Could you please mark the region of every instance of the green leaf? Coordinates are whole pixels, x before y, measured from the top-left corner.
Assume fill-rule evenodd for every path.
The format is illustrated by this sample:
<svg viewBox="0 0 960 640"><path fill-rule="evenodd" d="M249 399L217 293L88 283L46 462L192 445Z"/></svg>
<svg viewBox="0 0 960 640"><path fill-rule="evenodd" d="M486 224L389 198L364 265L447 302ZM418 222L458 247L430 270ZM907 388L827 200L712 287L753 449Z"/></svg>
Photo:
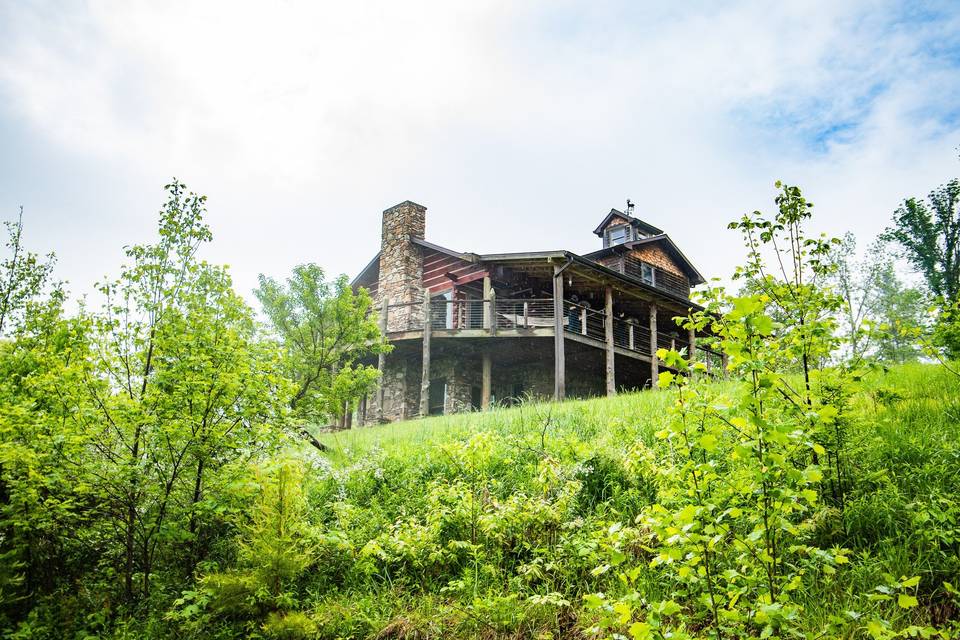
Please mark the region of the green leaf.
<svg viewBox="0 0 960 640"><path fill-rule="evenodd" d="M762 315L753 319L753 325L755 329L760 335L765 336L772 334L774 325L773 320L770 316Z"/></svg>
<svg viewBox="0 0 960 640"><path fill-rule="evenodd" d="M717 448L717 438L712 434L706 434L700 438L699 441L700 446L709 452L714 452Z"/></svg>
<svg viewBox="0 0 960 640"><path fill-rule="evenodd" d="M899 607L906 609L912 608L917 606L918 602L917 598L913 596L906 594L899 594L897 599L897 603Z"/></svg>
<svg viewBox="0 0 960 640"><path fill-rule="evenodd" d="M651 627L648 623L642 622L634 622L629 628L630 637L634 640L649 640L652 636L651 631Z"/></svg>
<svg viewBox="0 0 960 640"><path fill-rule="evenodd" d="M667 371L659 372L658 381L658 388L667 388L671 385L675 378L675 375L671 372Z"/></svg>
<svg viewBox="0 0 960 640"><path fill-rule="evenodd" d="M603 605L605 601L605 597L601 594L587 594L583 596L584 603L588 608L595 609L599 609Z"/></svg>
<svg viewBox="0 0 960 640"><path fill-rule="evenodd" d="M680 612L682 607L673 600L660 601L654 608L654 611L660 615L665 616L670 616Z"/></svg>

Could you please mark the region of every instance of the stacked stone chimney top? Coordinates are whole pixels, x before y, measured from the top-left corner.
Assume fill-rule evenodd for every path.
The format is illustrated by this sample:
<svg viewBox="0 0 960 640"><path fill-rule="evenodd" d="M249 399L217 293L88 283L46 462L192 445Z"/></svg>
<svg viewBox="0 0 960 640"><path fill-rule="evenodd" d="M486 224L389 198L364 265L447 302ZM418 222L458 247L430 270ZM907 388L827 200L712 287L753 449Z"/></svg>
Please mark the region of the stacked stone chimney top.
<svg viewBox="0 0 960 640"><path fill-rule="evenodd" d="M387 301L391 304L411 304L422 299L423 256L420 248L412 240L425 240L425 227L426 207L407 200L383 211L378 295L378 299ZM391 318L390 322L399 326L407 322L403 315L408 314L413 310L407 309ZM391 326L389 330L399 330Z"/></svg>
<svg viewBox="0 0 960 640"><path fill-rule="evenodd" d="M391 239L396 238L409 238L425 239L425 216L427 208L410 200L406 200L383 211L383 227L382 248L388 241L388 233Z"/></svg>

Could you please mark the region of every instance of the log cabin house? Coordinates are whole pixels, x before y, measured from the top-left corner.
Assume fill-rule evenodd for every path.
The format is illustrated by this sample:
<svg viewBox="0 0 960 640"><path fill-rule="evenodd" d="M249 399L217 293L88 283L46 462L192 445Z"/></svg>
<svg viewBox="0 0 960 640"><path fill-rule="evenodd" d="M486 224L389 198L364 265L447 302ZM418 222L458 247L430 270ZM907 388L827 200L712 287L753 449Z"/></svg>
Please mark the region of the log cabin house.
<svg viewBox="0 0 960 640"><path fill-rule="evenodd" d="M654 355L658 347L685 349L714 368L721 366L718 354L696 346L697 335L678 326L673 318L698 307L689 300L690 288L704 282L704 278L664 231L635 217L629 200L625 213L612 208L593 231L603 244L599 250L581 256L566 250L492 254L463 253L430 243L425 238L426 208L409 200L383 211L380 251L351 283L368 289L377 306L381 328L395 349L379 357L380 389L361 401L354 418L362 425L422 416L485 409L495 403L509 404L526 397L586 397L654 386L661 364Z"/></svg>

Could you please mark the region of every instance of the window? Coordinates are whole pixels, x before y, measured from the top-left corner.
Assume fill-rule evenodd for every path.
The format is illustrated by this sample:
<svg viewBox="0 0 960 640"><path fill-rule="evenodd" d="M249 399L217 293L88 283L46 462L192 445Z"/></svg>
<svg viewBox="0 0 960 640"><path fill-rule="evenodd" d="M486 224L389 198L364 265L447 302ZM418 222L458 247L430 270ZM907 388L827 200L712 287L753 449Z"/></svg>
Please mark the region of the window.
<svg viewBox="0 0 960 640"><path fill-rule="evenodd" d="M652 286L655 286L655 268L648 264L644 263L641 266L641 281Z"/></svg>
<svg viewBox="0 0 960 640"><path fill-rule="evenodd" d="M433 296L431 308L431 325L433 329L453 329L453 317L452 292L448 291Z"/></svg>
<svg viewBox="0 0 960 640"><path fill-rule="evenodd" d="M447 386L445 378L435 378L430 381L428 415L444 415L445 409L447 398Z"/></svg>
<svg viewBox="0 0 960 640"><path fill-rule="evenodd" d="M629 240L629 232L630 228L629 225L618 225L607 228L607 245L611 246L624 243Z"/></svg>

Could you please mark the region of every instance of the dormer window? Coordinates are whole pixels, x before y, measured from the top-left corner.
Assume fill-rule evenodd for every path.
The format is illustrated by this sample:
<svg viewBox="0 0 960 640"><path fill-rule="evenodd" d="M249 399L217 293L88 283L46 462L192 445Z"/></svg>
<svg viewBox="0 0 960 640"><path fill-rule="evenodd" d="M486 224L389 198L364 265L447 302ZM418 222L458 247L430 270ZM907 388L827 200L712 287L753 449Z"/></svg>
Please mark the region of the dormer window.
<svg viewBox="0 0 960 640"><path fill-rule="evenodd" d="M607 246L612 246L625 243L630 240L630 225L626 224L622 224L609 227L606 232L607 236Z"/></svg>

